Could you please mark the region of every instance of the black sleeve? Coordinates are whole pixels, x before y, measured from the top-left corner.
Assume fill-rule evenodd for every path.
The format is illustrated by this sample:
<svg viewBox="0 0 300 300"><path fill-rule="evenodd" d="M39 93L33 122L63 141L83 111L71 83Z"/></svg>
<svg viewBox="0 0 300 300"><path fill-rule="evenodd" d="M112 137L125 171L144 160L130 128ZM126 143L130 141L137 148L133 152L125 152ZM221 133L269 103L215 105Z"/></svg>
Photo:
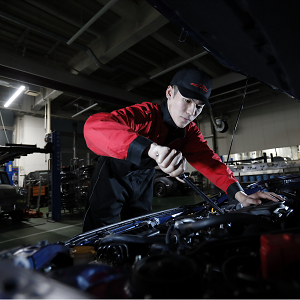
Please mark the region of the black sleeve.
<svg viewBox="0 0 300 300"><path fill-rule="evenodd" d="M240 184L238 182L231 184L227 189L227 191L228 199L231 200L235 199L235 194L239 191L244 191Z"/></svg>
<svg viewBox="0 0 300 300"><path fill-rule="evenodd" d="M142 136L138 136L135 140L133 140L129 147L126 160L129 161L134 164L139 166L150 167L154 167L156 164L155 160L147 156L143 156L143 151L154 142L147 138Z"/></svg>

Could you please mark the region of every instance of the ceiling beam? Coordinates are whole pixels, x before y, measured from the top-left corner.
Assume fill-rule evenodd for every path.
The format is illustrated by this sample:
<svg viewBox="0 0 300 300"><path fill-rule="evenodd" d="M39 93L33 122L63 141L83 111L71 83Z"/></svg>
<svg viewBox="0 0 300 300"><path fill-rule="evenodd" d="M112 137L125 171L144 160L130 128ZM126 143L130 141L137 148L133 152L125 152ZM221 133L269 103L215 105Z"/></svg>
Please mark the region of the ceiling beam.
<svg viewBox="0 0 300 300"><path fill-rule="evenodd" d="M105 40L97 38L89 46L102 64L106 64L113 59L131 47L169 22L168 20L149 5L148 5L139 11L140 22L130 22L123 19L112 28L105 33ZM71 59L68 64L73 68L85 74L90 74L97 70L98 67L85 52L81 52Z"/></svg>
<svg viewBox="0 0 300 300"><path fill-rule="evenodd" d="M118 4L110 8L111 11L120 16L125 20L130 21L135 23L138 18L138 12L139 8L137 4L133 3L135 2L131 0L121 0L123 1L119 1ZM104 6L105 5L111 0L98 0L99 3Z"/></svg>
<svg viewBox="0 0 300 300"><path fill-rule="evenodd" d="M19 81L53 89L67 93L72 95L81 96L109 103L112 103L123 106L131 105L134 103L139 103L150 100L149 98L127 92L121 88L111 85L105 84L101 82L77 75L74 75L68 72L51 68L50 66L43 65L24 58L6 53L2 53L0 56L0 73L4 78L8 78Z"/></svg>
<svg viewBox="0 0 300 300"><path fill-rule="evenodd" d="M193 58L196 59L201 56L206 55L206 51L204 51L192 57L190 57L186 60L184 60L180 57L168 62L168 64L166 64L165 68L160 67L153 69L149 72L148 71L149 78L141 77L139 77L127 83L126 84L127 88L125 88L129 91L132 90L136 87L140 86L148 82L153 78L154 79L159 76L180 66L182 66L189 62L193 61Z"/></svg>
<svg viewBox="0 0 300 300"><path fill-rule="evenodd" d="M72 25L77 28L81 28L80 20L77 17L76 19L70 15L61 10L57 10L57 9L53 7L52 1L29 0L28 0L22 0L32 5L33 6L45 11L46 12L51 15ZM93 28L88 28L86 31L91 34L97 37L101 36L99 32L92 29Z"/></svg>
<svg viewBox="0 0 300 300"><path fill-rule="evenodd" d="M178 39L180 38L169 29L165 27L164 27L155 32L150 36L154 38L154 39L170 49L179 55L182 59L183 60L187 59L205 50L201 47L199 46L193 47L188 44L189 43L179 42ZM210 68L208 68L199 61L197 60L196 60L191 63L194 65L198 68L200 68L213 78L217 76L218 72L213 70Z"/></svg>

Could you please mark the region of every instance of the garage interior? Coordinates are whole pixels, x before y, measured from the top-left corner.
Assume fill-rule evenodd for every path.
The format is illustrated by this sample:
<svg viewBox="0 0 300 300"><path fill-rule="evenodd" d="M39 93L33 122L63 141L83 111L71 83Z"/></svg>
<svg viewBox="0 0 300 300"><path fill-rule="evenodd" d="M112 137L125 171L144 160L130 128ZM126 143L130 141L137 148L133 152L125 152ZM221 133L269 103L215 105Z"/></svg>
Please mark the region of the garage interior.
<svg viewBox="0 0 300 300"><path fill-rule="evenodd" d="M251 76L247 78L243 73L235 72L223 65L187 31L168 19L145 0L75 0L69 1L22 0L1 1L0 21L0 161L3 170L8 172L10 179L16 174L15 185L28 191L32 210L21 223L12 223L10 218L1 218L0 251L27 244L35 244L43 240L50 242L64 241L80 233L83 217L84 193L80 194L79 204L68 206L68 191L73 199L82 185L86 186L90 168L95 162L96 155L87 148L83 135L84 123L90 115L101 112L108 112L137 103L150 102L161 104L165 99L165 91L176 71L183 67L200 68L212 78L213 89L210 98L212 112L206 106L196 122L208 144L230 167L243 187L257 181L282 175L294 174L300 171L300 106L297 100ZM186 189L178 195L154 196L153 209L157 211L187 204L194 204L203 201L190 190ZM52 182L53 196L65 190L65 206L61 208L58 216L54 216L50 208L48 190L51 165L60 164L59 186ZM187 172L194 176L193 180L209 195L220 192L188 164ZM6 102L21 85L25 90L6 108ZM54 141L55 151L46 144ZM216 123L226 127L219 128ZM234 132L238 118L238 127Z"/></svg>

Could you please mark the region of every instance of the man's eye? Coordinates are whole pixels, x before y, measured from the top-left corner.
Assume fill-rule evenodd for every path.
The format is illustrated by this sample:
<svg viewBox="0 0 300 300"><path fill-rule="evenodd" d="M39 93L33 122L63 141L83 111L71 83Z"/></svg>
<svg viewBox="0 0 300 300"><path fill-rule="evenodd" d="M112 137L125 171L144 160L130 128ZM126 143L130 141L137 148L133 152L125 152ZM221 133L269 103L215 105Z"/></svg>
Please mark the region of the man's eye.
<svg viewBox="0 0 300 300"><path fill-rule="evenodd" d="M192 101L189 99L185 99L186 102L189 103Z"/></svg>

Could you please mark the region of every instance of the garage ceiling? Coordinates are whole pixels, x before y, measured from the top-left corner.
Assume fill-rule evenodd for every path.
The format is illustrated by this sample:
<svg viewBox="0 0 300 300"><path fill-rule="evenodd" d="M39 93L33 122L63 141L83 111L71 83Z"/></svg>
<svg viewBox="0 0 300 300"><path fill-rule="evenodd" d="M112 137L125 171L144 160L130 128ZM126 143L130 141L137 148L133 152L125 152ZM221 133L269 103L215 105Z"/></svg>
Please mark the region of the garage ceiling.
<svg viewBox="0 0 300 300"><path fill-rule="evenodd" d="M51 99L51 116L79 121L85 121L89 115L102 111L108 112L131 104L146 101L152 102L164 99L165 90L176 71L181 67L198 67L208 73L213 81L213 91L211 97L211 103L216 115L238 108L241 101L246 80L244 76L233 72L223 66L210 54L177 26L171 23L145 0L23 0L1 1L0 16L0 109L19 85L25 83L29 91L14 102L9 108L23 114L44 116L45 99ZM278 92L251 78L248 83L248 94L246 99L253 105L261 103L263 99ZM94 106L75 117L71 116L91 106Z"/></svg>

